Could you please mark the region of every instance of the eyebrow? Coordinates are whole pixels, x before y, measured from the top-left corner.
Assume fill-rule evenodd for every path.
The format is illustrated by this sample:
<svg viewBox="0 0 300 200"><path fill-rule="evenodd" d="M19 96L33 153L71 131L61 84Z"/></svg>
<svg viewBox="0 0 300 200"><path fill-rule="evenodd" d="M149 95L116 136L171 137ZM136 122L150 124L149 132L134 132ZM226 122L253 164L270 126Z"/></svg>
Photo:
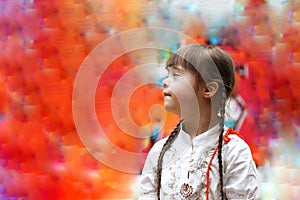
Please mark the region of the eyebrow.
<svg viewBox="0 0 300 200"><path fill-rule="evenodd" d="M171 64L167 66L166 67L167 71L169 68L172 68L176 70L180 70L182 69L178 68L178 65Z"/></svg>

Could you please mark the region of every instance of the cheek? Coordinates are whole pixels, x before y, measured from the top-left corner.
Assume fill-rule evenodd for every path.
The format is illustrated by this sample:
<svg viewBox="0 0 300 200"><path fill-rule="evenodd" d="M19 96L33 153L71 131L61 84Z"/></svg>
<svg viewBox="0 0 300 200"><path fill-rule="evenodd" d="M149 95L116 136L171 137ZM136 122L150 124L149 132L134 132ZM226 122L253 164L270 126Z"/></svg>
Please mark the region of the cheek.
<svg viewBox="0 0 300 200"><path fill-rule="evenodd" d="M175 88L174 89L174 94L176 97L177 101L181 102L179 103L189 104L193 102L197 102L198 100L197 94L195 92L195 88L193 88L191 84L182 83Z"/></svg>

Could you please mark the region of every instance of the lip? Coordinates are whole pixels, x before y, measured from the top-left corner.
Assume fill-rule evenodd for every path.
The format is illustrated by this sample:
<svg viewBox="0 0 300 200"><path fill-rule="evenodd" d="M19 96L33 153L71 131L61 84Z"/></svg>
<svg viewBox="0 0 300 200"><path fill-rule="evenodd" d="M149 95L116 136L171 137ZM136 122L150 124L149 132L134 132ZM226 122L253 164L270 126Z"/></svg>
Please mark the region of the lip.
<svg viewBox="0 0 300 200"><path fill-rule="evenodd" d="M165 97L169 96L170 98L172 96L171 93L170 93L167 91L163 91L163 96Z"/></svg>

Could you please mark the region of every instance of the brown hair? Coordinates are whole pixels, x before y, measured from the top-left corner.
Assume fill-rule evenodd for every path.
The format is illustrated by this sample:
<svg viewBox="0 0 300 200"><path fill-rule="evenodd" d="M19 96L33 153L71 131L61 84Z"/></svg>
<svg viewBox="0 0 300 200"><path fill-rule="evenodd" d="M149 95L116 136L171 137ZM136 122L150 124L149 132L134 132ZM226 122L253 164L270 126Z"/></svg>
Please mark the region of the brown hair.
<svg viewBox="0 0 300 200"><path fill-rule="evenodd" d="M187 45L179 49L171 55L166 64L166 67L171 67L179 64L183 67L187 69L192 71L196 76L197 83L207 83L211 81L215 81L219 83L219 92L221 99L219 106L220 129L220 133L218 143L219 143L218 154L219 171L220 179L220 188L221 198L224 199L223 184L223 180L222 149L222 145L223 132L225 113L225 105L226 99L230 97L235 83L234 70L234 64L230 56L225 52L219 48L211 45L191 44L192 45ZM173 142L176 138L180 130L179 126L182 121L181 119L176 128L172 132L163 146L158 159L157 172L157 195L159 200L160 198L161 177L162 171L162 167L163 157L165 153L170 147Z"/></svg>

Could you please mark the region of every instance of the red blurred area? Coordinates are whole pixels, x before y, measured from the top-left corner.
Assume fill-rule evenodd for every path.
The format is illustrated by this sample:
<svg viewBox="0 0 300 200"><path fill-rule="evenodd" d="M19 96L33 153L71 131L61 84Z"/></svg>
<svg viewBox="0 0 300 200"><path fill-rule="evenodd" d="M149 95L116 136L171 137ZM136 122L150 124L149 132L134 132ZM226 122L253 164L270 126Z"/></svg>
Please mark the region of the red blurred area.
<svg viewBox="0 0 300 200"><path fill-rule="evenodd" d="M50 1L10 0L0 2L0 178L0 199L18 198L34 199L124 199L132 197L133 190L132 186L136 180L136 175L124 173L107 167L94 158L86 149L79 138L73 121L72 110L72 91L76 75L82 62L94 47L112 35L131 28L155 25L178 30L201 42L207 42L208 26L195 15L183 22L182 17L176 18L177 10L171 7L167 13L161 4L149 1L92 1L76 0ZM245 1L245 5L237 4L235 18L227 25L220 28L225 38L221 39L238 66L247 66L247 76L237 75L237 85L235 93L240 95L245 99L247 115L240 131L250 146L257 165L262 167L272 156L269 147L270 140L284 136L295 144L295 135L283 132L294 132L289 128L300 123L299 93L300 89L299 18L299 2L286 3L281 16L275 11L267 7L267 0ZM101 77L95 97L95 106L99 122L104 127L108 138L117 146L131 152L142 152L150 146L148 138L140 139L124 133L115 122L111 109L111 98L116 83L127 72L136 65L128 56L124 55L114 61ZM131 132L140 136L151 135L152 127L149 111L153 104L162 105L161 90L155 85L144 85L133 92L128 105L132 122L150 128ZM178 118L167 112L165 124L162 128L161 137L168 135L178 122ZM153 110L154 121L160 121L161 110Z"/></svg>

